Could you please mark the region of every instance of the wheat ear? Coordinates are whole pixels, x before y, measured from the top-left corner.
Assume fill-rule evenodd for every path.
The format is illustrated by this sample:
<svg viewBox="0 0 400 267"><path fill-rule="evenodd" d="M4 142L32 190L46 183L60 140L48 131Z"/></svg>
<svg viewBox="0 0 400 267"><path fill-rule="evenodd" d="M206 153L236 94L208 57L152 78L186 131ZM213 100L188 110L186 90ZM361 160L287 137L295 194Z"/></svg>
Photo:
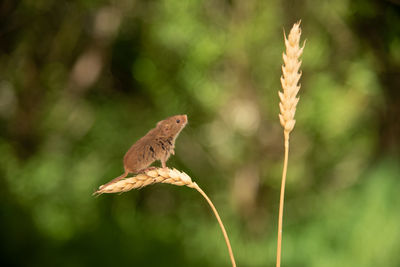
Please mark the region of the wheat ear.
<svg viewBox="0 0 400 267"><path fill-rule="evenodd" d="M287 38L284 35L286 50L286 54L283 52L283 59L284 63L282 67L281 85L282 85L283 92L278 92L280 100L279 106L280 110L279 118L281 124L284 129L284 146L285 150L280 197L278 227L277 250L277 259L276 266L280 267L281 257L282 231L283 212L285 187L288 161L289 145L289 133L293 130L295 123L294 117L296 110L296 106L299 100L296 96L300 88L300 84L298 84L301 74L299 70L301 63L299 59L303 51L304 45L300 48L300 38L301 34L300 21L294 24Z"/></svg>
<svg viewBox="0 0 400 267"><path fill-rule="evenodd" d="M180 186L185 186L196 189L206 200L210 206L218 222L224 236L225 240L228 250L231 262L233 267L236 267L236 265L233 253L227 233L220 217L215 207L212 202L202 189L185 173L179 171L175 169L163 168L159 168L147 171L134 177L127 178L105 186L100 186L98 190L93 195L98 195L106 193L120 193L129 191L133 189L139 189L146 186L157 183L166 183L175 185Z"/></svg>

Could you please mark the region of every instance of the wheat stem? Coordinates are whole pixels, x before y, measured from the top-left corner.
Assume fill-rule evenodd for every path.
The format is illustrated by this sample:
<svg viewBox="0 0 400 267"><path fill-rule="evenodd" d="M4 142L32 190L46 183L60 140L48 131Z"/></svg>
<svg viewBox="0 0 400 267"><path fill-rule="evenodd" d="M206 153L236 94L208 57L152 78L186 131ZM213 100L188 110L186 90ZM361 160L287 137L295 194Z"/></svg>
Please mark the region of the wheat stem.
<svg viewBox="0 0 400 267"><path fill-rule="evenodd" d="M99 187L99 189L93 195L98 195L106 193L119 193L126 192L133 189L139 189L145 186L150 185L156 183L167 183L179 186L183 186L184 185L197 190L206 200L210 206L218 222L223 234L228 250L231 262L233 267L236 267L234 256L227 233L224 226L222 221L215 207L212 202L202 189L185 173L179 171L175 169L163 168L156 168L158 169L148 171L144 173L109 184L104 185Z"/></svg>
<svg viewBox="0 0 400 267"><path fill-rule="evenodd" d="M278 225L277 249L277 262L275 266L280 267L281 258L281 254L282 232L283 216L284 200L285 188L287 169L288 162L289 142L289 134L284 133L285 150L284 163L283 167L282 178L280 196L279 214Z"/></svg>
<svg viewBox="0 0 400 267"><path fill-rule="evenodd" d="M223 233L230 257L231 262L233 267L236 267L236 265L232 249L230 243L229 238L226 231L222 221L215 207L212 202L201 188L195 183L193 184L196 185L192 188L195 188L206 200L210 206L213 211L218 222Z"/></svg>

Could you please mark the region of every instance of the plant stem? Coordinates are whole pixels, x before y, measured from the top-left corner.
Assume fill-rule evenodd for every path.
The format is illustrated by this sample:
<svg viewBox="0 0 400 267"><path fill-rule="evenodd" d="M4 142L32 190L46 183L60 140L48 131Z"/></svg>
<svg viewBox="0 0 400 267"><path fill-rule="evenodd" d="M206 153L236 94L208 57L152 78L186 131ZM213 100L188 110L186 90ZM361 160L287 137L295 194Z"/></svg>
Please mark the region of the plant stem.
<svg viewBox="0 0 400 267"><path fill-rule="evenodd" d="M198 191L207 201L213 211L218 222L223 233L225 240L226 244L228 248L230 259L233 267L236 267L236 265L234 257L230 243L227 233L220 217L215 207L212 202L201 188L195 183L191 186L192 187Z"/></svg>
<svg viewBox="0 0 400 267"><path fill-rule="evenodd" d="M289 145L289 133L285 131L284 134L284 140L285 152L283 169L282 176L281 188L280 197L279 213L278 228L277 249L277 256L276 267L280 267L281 259L281 255L282 233L283 211L284 204L284 200L285 186L287 170L288 159Z"/></svg>

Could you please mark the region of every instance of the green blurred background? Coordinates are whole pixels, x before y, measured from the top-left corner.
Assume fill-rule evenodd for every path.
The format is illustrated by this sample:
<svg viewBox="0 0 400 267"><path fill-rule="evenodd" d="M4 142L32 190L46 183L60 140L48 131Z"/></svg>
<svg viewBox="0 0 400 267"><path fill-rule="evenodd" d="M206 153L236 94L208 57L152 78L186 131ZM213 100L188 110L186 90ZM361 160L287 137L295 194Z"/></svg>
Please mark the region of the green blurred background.
<svg viewBox="0 0 400 267"><path fill-rule="evenodd" d="M397 0L277 1L189 0L123 0L106 1L2 0L0 4L0 210L1 247L0 262L2 266L230 266L224 240L214 217L202 196L192 189L160 184L119 195L91 196L96 187L123 173L122 157L133 142L142 136L160 120L175 114L189 114L189 123L177 140L176 153L167 164L187 172L213 200L226 226L239 266L274 266L275 258L278 205L283 154L282 131L278 118L278 109L284 28L287 33L295 21L302 19L303 39L307 39L303 57L300 99L296 115L297 123L291 137L283 238L283 266L400 266L400 166L399 162L400 120L400 6Z"/></svg>

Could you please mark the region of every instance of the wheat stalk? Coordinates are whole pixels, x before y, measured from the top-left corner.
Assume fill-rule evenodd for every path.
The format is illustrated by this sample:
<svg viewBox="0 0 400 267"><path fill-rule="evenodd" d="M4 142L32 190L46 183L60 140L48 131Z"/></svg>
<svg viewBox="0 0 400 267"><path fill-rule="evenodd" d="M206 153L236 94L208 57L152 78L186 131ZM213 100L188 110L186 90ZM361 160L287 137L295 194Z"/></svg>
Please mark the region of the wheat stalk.
<svg viewBox="0 0 400 267"><path fill-rule="evenodd" d="M220 217L215 207L212 202L202 189L185 173L179 171L175 169L163 168L159 168L150 170L132 177L117 181L117 182L100 186L98 190L93 195L98 195L106 193L120 193L129 191L133 189L139 189L152 184L159 183L166 183L175 185L180 186L185 186L196 189L206 200L212 209L217 220L223 233L228 250L231 262L233 267L236 267L236 265L233 253L227 233Z"/></svg>
<svg viewBox="0 0 400 267"><path fill-rule="evenodd" d="M305 43L300 48L300 38L301 34L300 21L294 24L287 38L284 36L285 39L286 53L283 53L283 59L284 63L282 67L281 86L282 84L283 92L278 91L280 101L279 105L280 109L279 119L281 124L284 129L284 142L285 152L280 197L278 227L277 250L277 261L276 266L280 267L281 257L282 229L283 213L285 186L288 162L289 144L289 133L293 130L295 123L294 116L296 111L296 107L299 100L296 96L300 88L299 80L301 76L301 72L299 72L301 62L299 58L302 54Z"/></svg>

